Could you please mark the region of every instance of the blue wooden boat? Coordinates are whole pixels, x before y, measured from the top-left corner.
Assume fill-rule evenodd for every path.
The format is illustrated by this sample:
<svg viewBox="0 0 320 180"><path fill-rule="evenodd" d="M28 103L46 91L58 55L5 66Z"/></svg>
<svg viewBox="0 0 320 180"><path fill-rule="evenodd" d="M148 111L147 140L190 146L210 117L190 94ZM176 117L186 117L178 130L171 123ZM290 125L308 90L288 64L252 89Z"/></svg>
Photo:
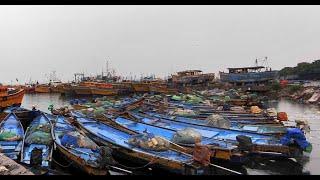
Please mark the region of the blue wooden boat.
<svg viewBox="0 0 320 180"><path fill-rule="evenodd" d="M236 86L239 85L252 85L256 83L263 82L265 82L276 79L278 72L279 71L275 71L267 70L263 71L262 69L266 68L262 66L254 66L252 67L230 68L228 68L229 72L230 73L219 72L221 82L227 82Z"/></svg>
<svg viewBox="0 0 320 180"><path fill-rule="evenodd" d="M17 116L12 113L9 113L0 124L0 151L11 159L16 160L19 158L21 152L23 140L24 132L24 130Z"/></svg>
<svg viewBox="0 0 320 180"><path fill-rule="evenodd" d="M152 127L156 128L156 130L149 130L153 133L159 131L164 128L169 129L175 131L181 130L187 128L192 128L199 132L204 138L208 138L214 140L219 140L232 143L235 145L239 144L236 136L242 135L250 138L254 148L249 152L252 154L261 154L274 156L293 157L301 156L304 150L294 144L290 145L283 145L280 140L280 139L273 136L241 131L218 128L189 124L167 120L162 118L155 119L146 117L140 114L135 113L131 113L135 118L140 120L139 123L128 119L120 118L116 119L118 123L128 127L129 128L135 128L136 130L140 130Z"/></svg>
<svg viewBox="0 0 320 180"><path fill-rule="evenodd" d="M282 125L276 124L257 124L249 120L234 121L230 120L227 118L230 122L230 129L233 130L244 131L257 133L261 134L280 135L284 134L286 133L286 129L287 128ZM201 126L210 127L207 120L191 118L189 117L174 116L164 115L152 112L146 112L141 114L148 115L151 117L158 118L162 118L171 121L184 123L186 124L197 125Z"/></svg>
<svg viewBox="0 0 320 180"><path fill-rule="evenodd" d="M208 146L212 152L211 157L215 159L223 160L227 160L228 162L237 163L242 163L247 160L246 153L240 153L238 147L232 143L222 140L209 138L207 137L202 137L201 143ZM123 117L117 117L113 118L113 117L109 115L105 115L104 119L99 118L100 121L110 123L111 121L122 127L134 132L139 133L143 133L146 131L162 137L169 141L171 141L176 131L165 127L162 128L142 123L132 121ZM179 143L179 145L183 146L188 153L192 153L194 149L194 144L185 144Z"/></svg>
<svg viewBox="0 0 320 180"><path fill-rule="evenodd" d="M59 116L54 119L52 131L52 135L56 149L69 161L71 165L82 170L87 173L93 175L104 175L109 174L104 164L101 164L101 159L102 159L99 148L93 148L98 146L92 140L88 138L84 135L78 132L78 130L73 126L62 116ZM79 146L73 141L75 139L70 138L68 139L65 135L70 133L75 136L82 139L86 139L89 143L93 145L91 148Z"/></svg>
<svg viewBox="0 0 320 180"><path fill-rule="evenodd" d="M26 131L23 142L23 146L21 156L21 162L25 164L30 165L31 156L34 149L38 149L42 151L42 160L41 167L50 168L52 159L53 147L53 142L51 134L51 131L52 125L49 119L42 113L32 121Z"/></svg>
<svg viewBox="0 0 320 180"><path fill-rule="evenodd" d="M91 138L99 144L103 145L110 146L114 149L115 153L120 157L120 156L130 162L133 162L139 166L148 167L153 167L159 169L163 169L170 172L181 174L199 174L203 173L202 167L197 164L193 162L192 156L187 155L179 151L174 149L170 149L165 151L158 151L148 150L133 146L128 143L133 134L123 131L111 126L93 119L85 117L82 113L72 112L72 114L81 129Z"/></svg>

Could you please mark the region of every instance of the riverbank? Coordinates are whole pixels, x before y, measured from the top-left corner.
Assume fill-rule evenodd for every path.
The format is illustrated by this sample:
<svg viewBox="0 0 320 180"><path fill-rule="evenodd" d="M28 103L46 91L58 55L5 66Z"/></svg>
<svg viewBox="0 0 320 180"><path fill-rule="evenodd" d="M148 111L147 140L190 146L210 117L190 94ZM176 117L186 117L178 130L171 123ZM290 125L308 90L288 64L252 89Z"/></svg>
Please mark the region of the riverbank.
<svg viewBox="0 0 320 180"><path fill-rule="evenodd" d="M280 87L282 86L276 84L272 86L270 91L266 94L270 100L278 100L284 98L296 102L294 103L305 104L311 104L320 107L320 87L318 86L313 86L293 85L287 85L283 87Z"/></svg>

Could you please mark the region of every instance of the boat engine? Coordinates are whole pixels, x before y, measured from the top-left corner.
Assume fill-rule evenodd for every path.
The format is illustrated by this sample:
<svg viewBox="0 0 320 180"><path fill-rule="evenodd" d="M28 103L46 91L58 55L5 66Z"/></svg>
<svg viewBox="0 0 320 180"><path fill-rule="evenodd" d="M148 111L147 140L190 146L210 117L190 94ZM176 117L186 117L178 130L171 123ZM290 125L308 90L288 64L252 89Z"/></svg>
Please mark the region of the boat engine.
<svg viewBox="0 0 320 180"><path fill-rule="evenodd" d="M42 164L42 149L36 148L35 148L31 151L30 164L33 167L40 167Z"/></svg>
<svg viewBox="0 0 320 180"><path fill-rule="evenodd" d="M252 139L250 137L242 135L238 135L237 137L236 135L236 140L237 140L239 144L238 143L238 148L242 151L249 151L251 150L253 146Z"/></svg>

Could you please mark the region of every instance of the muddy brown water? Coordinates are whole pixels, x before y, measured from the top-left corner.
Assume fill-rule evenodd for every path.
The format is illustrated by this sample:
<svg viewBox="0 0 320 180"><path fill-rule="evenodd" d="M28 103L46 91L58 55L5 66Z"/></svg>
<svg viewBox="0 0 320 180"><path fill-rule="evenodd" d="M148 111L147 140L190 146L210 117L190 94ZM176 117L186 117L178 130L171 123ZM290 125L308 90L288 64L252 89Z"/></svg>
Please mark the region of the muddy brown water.
<svg viewBox="0 0 320 180"><path fill-rule="evenodd" d="M265 174L309 174L313 175L320 174L319 168L320 164L320 156L319 152L320 148L320 108L316 106L309 105L305 105L292 102L288 100L283 99L278 101L269 102L269 106L275 107L278 111L282 111L287 112L288 116L291 121L298 119L304 119L308 120L311 128L311 132L307 134L308 137L313 146L312 152L308 156L310 157L304 158L299 160L299 163L292 159L276 160L268 160L258 161L251 164L246 167L248 174L256 174L260 175ZM26 94L23 100L22 107L31 109L32 105L36 105L38 109L43 111L48 112L48 107L50 104L54 104L54 107L59 107L69 105L70 98L66 97L62 97L58 94Z"/></svg>

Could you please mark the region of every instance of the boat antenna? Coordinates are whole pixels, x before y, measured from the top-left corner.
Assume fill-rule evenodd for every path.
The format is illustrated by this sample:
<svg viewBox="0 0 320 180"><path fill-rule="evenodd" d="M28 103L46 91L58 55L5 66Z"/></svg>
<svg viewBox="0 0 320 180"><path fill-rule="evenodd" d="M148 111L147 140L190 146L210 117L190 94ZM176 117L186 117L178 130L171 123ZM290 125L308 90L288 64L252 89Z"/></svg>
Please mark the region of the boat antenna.
<svg viewBox="0 0 320 180"><path fill-rule="evenodd" d="M110 58L107 58L106 67L106 71L108 78L109 76L109 64L108 59Z"/></svg>
<svg viewBox="0 0 320 180"><path fill-rule="evenodd" d="M255 62L255 66L258 66L258 59L256 58Z"/></svg>

